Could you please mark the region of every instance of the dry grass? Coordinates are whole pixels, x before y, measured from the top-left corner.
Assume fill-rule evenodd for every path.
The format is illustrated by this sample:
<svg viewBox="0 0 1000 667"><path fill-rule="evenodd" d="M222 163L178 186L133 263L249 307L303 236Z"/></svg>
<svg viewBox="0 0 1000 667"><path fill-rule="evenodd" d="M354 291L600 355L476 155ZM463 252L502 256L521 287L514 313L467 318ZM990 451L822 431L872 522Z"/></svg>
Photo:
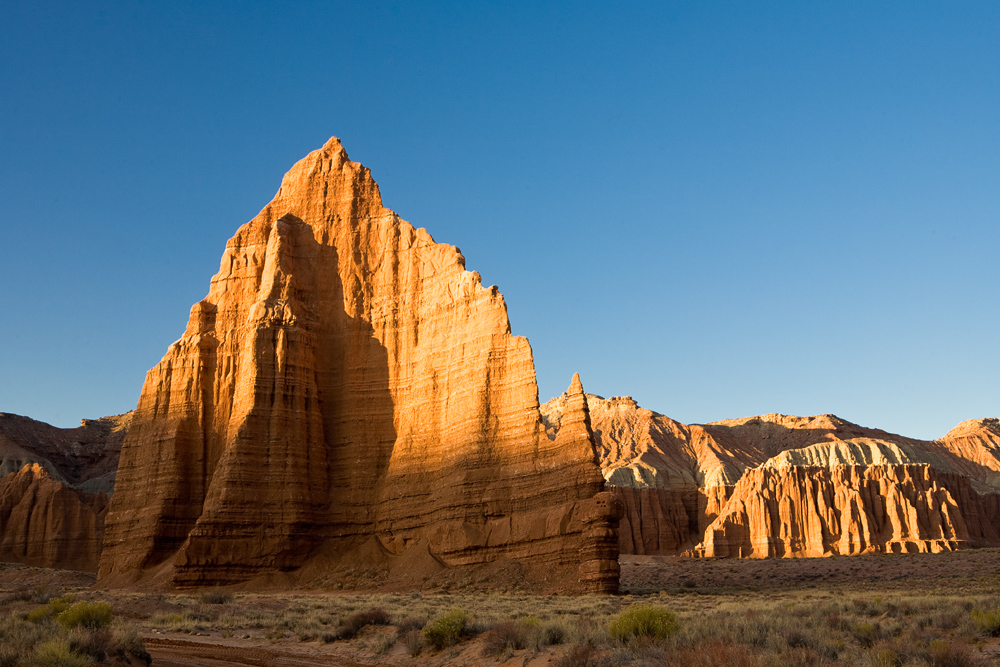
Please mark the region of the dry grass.
<svg viewBox="0 0 1000 667"><path fill-rule="evenodd" d="M13 604L4 605L4 610L0 614L0 667L70 667L97 664L125 663L129 660L150 661L143 641L133 624L113 618L110 605L105 602L77 602L68 608L56 598L52 598L47 605L26 611L18 611ZM30 602L41 598L33 597L21 602Z"/></svg>
<svg viewBox="0 0 1000 667"><path fill-rule="evenodd" d="M142 622L149 628L163 633L182 632L283 641L310 641L322 645L325 633L344 649L392 662L413 656L434 662L439 651L470 651L470 659L506 660L516 655L549 654L554 664L612 667L616 665L695 665L762 667L785 665L817 666L822 665L965 667L993 664L998 645L994 636L1000 601L995 595L956 595L925 591L880 595L871 593L805 590L774 594L708 595L592 596L570 597L515 595L403 595L393 594L239 595L225 607L202 604L196 597L168 597L157 604L175 607L175 612L154 614ZM665 610L666 631L620 632L622 618L632 627L629 609Z"/></svg>
<svg viewBox="0 0 1000 667"><path fill-rule="evenodd" d="M255 594L236 592L148 595L78 589L76 600L44 590L0 591L24 616L42 604L53 611L38 612L37 625L17 616L25 631L60 627L55 618L78 601L104 599L148 633L206 635L229 641L295 647L305 642L307 651L364 657L374 664L488 664L513 658L518 665L534 660L553 665L593 667L668 665L760 667L842 665L865 667L972 667L1000 663L1000 553L959 554L970 576L958 579L943 557L899 556L864 558L795 563L711 562L675 566L715 573L706 578L715 582L730 575L730 568L762 589L767 579L754 579L753 566L770 575L795 568L808 573L829 563L843 573L883 568L892 579L874 582L864 578L821 584L785 585L779 578L770 589L756 590L757 586L707 587L694 577L695 586L655 581L641 592L616 596L548 596L490 593L347 593ZM626 609L646 606L673 614L669 632L612 632L612 624ZM459 609L464 619L459 632L438 632L452 627L440 620ZM900 563L923 573L912 582L897 579ZM922 565L924 560L942 568L942 579L935 580ZM70 650L82 649L84 642L61 630ZM34 643L49 640L43 632ZM0 649L0 667L7 665Z"/></svg>

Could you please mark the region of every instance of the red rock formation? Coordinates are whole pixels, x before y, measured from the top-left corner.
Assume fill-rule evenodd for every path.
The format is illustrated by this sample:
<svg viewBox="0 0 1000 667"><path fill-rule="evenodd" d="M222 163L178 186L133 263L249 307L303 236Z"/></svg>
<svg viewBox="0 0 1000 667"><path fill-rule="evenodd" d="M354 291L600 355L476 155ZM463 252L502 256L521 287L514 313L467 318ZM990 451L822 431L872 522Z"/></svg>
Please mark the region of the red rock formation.
<svg viewBox="0 0 1000 667"><path fill-rule="evenodd" d="M540 419L532 354L526 339L511 335L503 296L466 270L459 250L437 242L384 207L369 170L349 160L338 140L333 139L291 168L274 199L229 242L207 298L193 307L186 332L148 374L122 454L100 570L105 581L125 581L163 563L178 584L227 583L304 565L317 551L344 553L374 536L389 554L399 555L418 543L447 564L472 564L510 556L545 565L578 567L581 505L603 487L590 434L586 401L577 378L569 390L570 409L557 433L547 435Z"/></svg>
<svg viewBox="0 0 1000 667"><path fill-rule="evenodd" d="M99 559L108 495L113 489L120 445L129 421L129 415L82 421L80 428L62 429L18 415L0 414L0 561L12 561L34 566L94 571Z"/></svg>
<svg viewBox="0 0 1000 667"><path fill-rule="evenodd" d="M86 491L112 493L121 445L131 418L131 413L82 421L80 427L63 429L23 416L0 413L0 477L20 470L27 464L40 463L52 478Z"/></svg>
<svg viewBox="0 0 1000 667"><path fill-rule="evenodd" d="M714 557L811 557L833 554L847 555L870 552L936 552L967 547L1000 546L995 515L990 512L965 476L938 471L927 465L863 465L760 467L746 472L720 516L707 529L704 542L693 551L694 555Z"/></svg>
<svg viewBox="0 0 1000 667"><path fill-rule="evenodd" d="M94 494L80 491L52 478L39 463L25 465L19 472L0 477L0 560L42 567L94 571L97 567L103 533L103 522L107 507L107 496L102 492Z"/></svg>
<svg viewBox="0 0 1000 667"><path fill-rule="evenodd" d="M702 425L685 425L640 407L629 397L606 399L590 395L587 403L604 477L625 508L618 535L622 554L678 554L684 552L713 555L820 555L895 548L934 549L973 544L992 544L993 532L1000 527L1000 421L993 419L966 421L939 441L921 441L855 425L828 414L805 418L774 414ZM928 467L933 479L964 499L955 509L942 509L930 501L909 500L914 510L900 515L913 526L896 525L898 535L884 536L881 523L866 520L846 521L842 538L829 543L828 533L838 533L837 519L798 508L830 494L849 493L839 486L852 478L817 470L863 466L874 476L885 465L904 470L909 466ZM564 398L560 397L541 406L547 423L558 424ZM932 525L952 526L936 537L920 522L925 513ZM872 496L857 511L882 517ZM825 484L822 491L796 485L804 479L815 479ZM965 524L970 526L968 537L962 537ZM949 539L949 530L961 536Z"/></svg>
<svg viewBox="0 0 1000 667"><path fill-rule="evenodd" d="M613 493L606 492L596 494L584 511L583 522L585 527L580 549L579 579L584 592L609 594L616 594L619 588L620 568L618 561L619 553L617 526L623 515L623 507Z"/></svg>

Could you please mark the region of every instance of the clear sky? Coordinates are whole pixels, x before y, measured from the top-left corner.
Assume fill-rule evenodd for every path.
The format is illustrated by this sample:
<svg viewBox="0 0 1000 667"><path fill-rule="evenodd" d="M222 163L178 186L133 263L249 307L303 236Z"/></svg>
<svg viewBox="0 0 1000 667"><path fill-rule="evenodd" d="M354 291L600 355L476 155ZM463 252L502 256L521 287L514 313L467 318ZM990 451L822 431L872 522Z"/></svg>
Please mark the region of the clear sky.
<svg viewBox="0 0 1000 667"><path fill-rule="evenodd" d="M3 0L0 11L0 409L63 425L134 408L145 373L183 332L190 306L205 295L228 238L272 197L288 167L335 134L353 158L371 168L388 207L465 253L468 265L506 294L513 330L533 343L542 401L562 391L578 370L588 391L607 396L629 394L645 406L689 423L769 413L833 413L855 422L918 437L938 437L963 419L1000 415L1000 2L772 2L604 3L64 2Z"/></svg>

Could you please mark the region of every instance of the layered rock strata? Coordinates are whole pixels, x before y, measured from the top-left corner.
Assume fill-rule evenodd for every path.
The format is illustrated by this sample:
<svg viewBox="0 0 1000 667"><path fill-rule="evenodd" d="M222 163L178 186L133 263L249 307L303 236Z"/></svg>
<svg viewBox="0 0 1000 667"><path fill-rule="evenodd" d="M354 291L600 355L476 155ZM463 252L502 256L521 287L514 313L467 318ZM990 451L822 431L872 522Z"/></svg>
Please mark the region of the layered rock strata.
<svg viewBox="0 0 1000 667"><path fill-rule="evenodd" d="M877 464L865 466L859 465L761 467L748 471L737 485L722 514L707 528L704 541L693 551L693 555L716 557L813 557L833 554L846 555L876 552L939 552L971 547L1000 546L995 504L985 503L965 476L938 471L927 465Z"/></svg>
<svg viewBox="0 0 1000 667"><path fill-rule="evenodd" d="M337 138L292 167L274 199L230 240L207 297L193 307L186 331L147 377L122 454L99 573L104 582L131 581L155 567L176 584L228 584L272 572L298 570L317 554L346 553L373 539L387 555L401 555L417 545L447 565L476 564L507 556L545 567L578 568L583 505L604 488L590 430L587 401L577 377L567 393L567 412L557 432L546 433L540 417L532 353L526 339L511 335L505 303L496 287L483 287L478 273L466 271L459 249L439 243L383 206L377 185L366 168L349 160Z"/></svg>
<svg viewBox="0 0 1000 667"><path fill-rule="evenodd" d="M614 594L618 592L620 575L618 533L618 525L623 515L623 507L613 493L603 492L596 495L586 509L583 518L584 530L580 554L579 578L583 592L606 594Z"/></svg>
<svg viewBox="0 0 1000 667"><path fill-rule="evenodd" d="M129 422L129 414L83 421L79 428L63 429L18 415L0 414L0 561L16 562L39 567L95 571L99 560L109 493L113 491L120 446Z"/></svg>
<svg viewBox="0 0 1000 667"><path fill-rule="evenodd" d="M104 492L90 493L76 489L52 478L38 462L24 466L20 471L0 478L0 560L41 567L93 571L97 569L103 532L104 519L107 508L107 497Z"/></svg>
<svg viewBox="0 0 1000 667"><path fill-rule="evenodd" d="M622 554L688 554L722 557L814 556L878 551L937 550L975 546L1000 546L1000 420L969 420L936 441L921 441L855 425L831 415L808 417L770 415L698 425L685 425L638 406L631 398L588 396L590 418L605 480L625 508L619 531ZM546 423L558 424L565 396L541 406Z"/></svg>
<svg viewBox="0 0 1000 667"><path fill-rule="evenodd" d="M113 492L120 450L131 419L131 413L94 419L83 419L79 428L60 428L26 417L12 414L0 413L0 476L18 472L27 464L39 463L52 478L87 492Z"/></svg>

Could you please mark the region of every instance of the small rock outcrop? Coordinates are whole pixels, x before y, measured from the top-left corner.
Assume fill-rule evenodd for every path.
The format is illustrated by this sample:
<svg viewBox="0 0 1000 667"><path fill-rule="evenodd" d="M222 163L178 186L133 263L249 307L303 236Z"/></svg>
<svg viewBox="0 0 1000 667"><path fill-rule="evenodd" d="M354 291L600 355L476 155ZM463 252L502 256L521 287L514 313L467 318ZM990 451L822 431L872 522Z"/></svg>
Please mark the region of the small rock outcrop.
<svg viewBox="0 0 1000 667"><path fill-rule="evenodd" d="M338 139L333 139L290 169L274 199L229 241L208 296L192 308L186 331L147 376L121 456L116 491L111 503L99 575L104 583L129 583L152 572L178 585L228 584L282 572L305 577L310 561L371 548L372 537L390 558L418 549L448 566L472 565L510 557L543 569L578 571L584 505L605 486L596 459L585 396L577 377L568 391L569 406L558 431L548 434L541 420L531 348L526 339L511 334L504 300L496 287L482 285L479 274L467 271L459 249L439 243L383 206L377 185L366 168L349 160Z"/></svg>
<svg viewBox="0 0 1000 667"><path fill-rule="evenodd" d="M594 496L583 514L584 529L580 551L579 579L582 585L583 592L606 594L618 593L620 576L618 534L618 525L623 515L623 508L613 493L603 492Z"/></svg>

